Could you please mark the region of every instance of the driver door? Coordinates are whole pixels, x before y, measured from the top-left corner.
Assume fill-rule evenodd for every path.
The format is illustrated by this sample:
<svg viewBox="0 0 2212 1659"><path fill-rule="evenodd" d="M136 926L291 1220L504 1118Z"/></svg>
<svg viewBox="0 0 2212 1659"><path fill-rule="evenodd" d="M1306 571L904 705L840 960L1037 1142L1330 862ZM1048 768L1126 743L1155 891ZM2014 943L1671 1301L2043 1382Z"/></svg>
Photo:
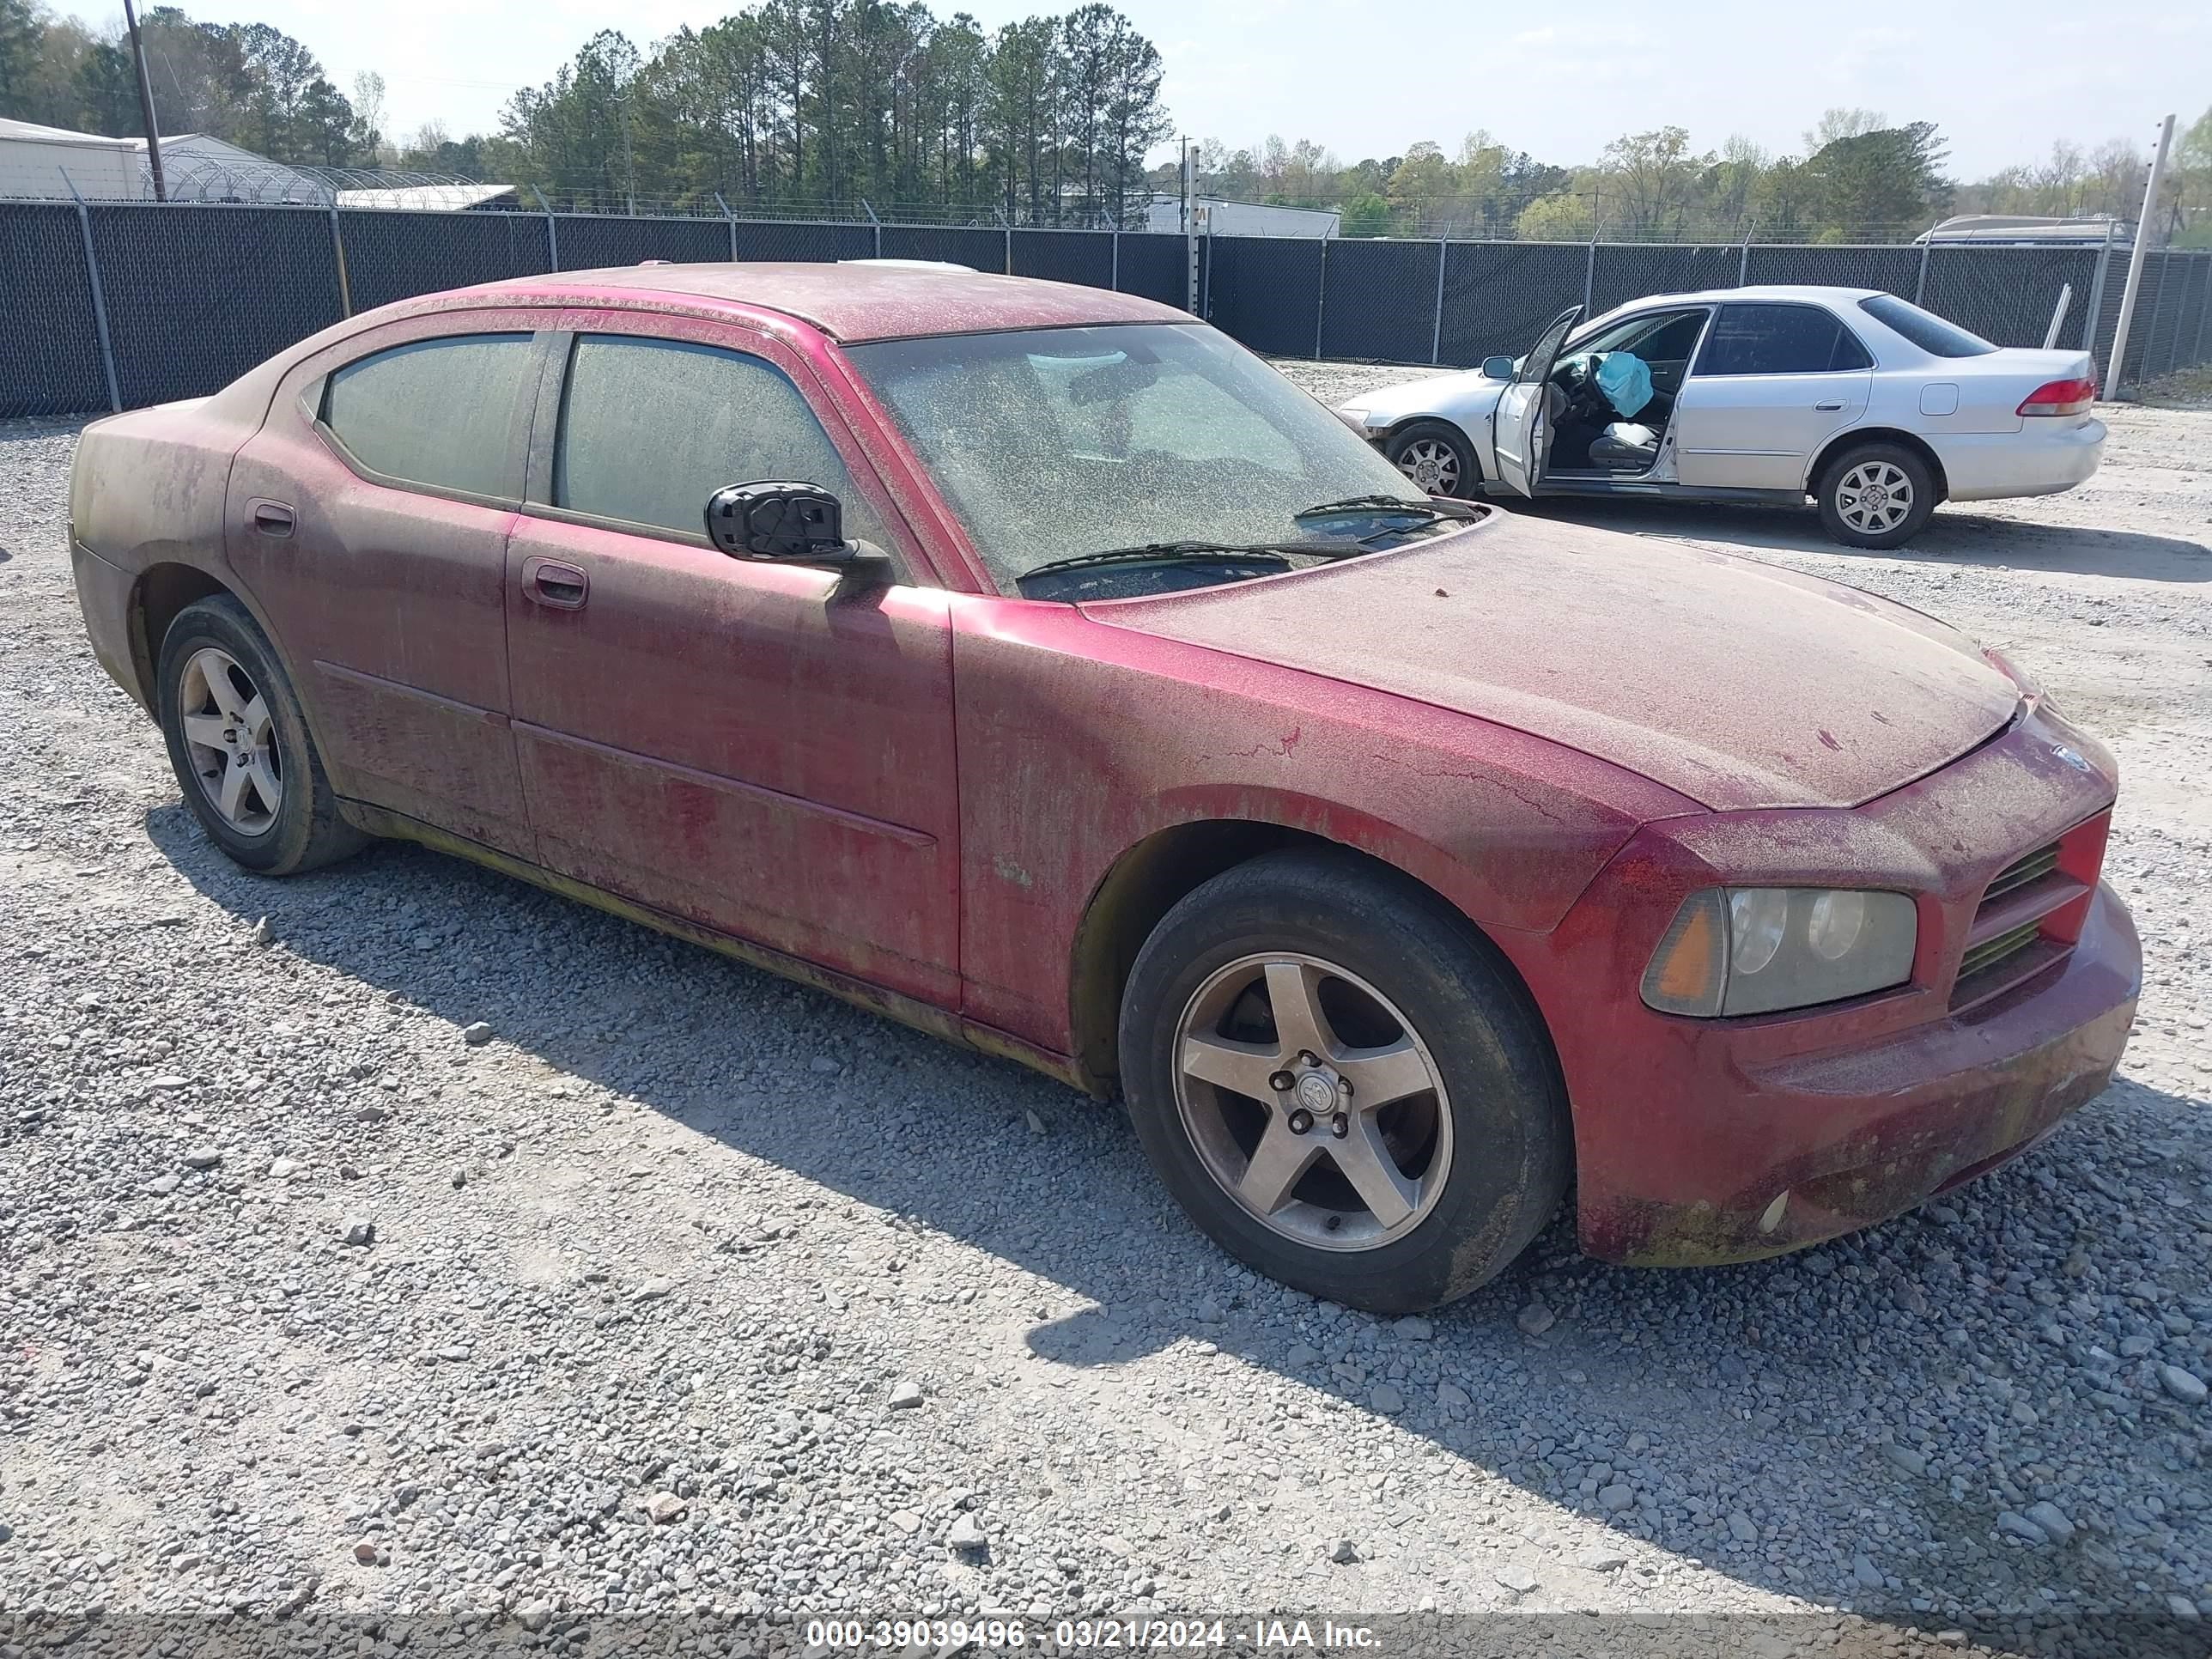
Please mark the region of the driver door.
<svg viewBox="0 0 2212 1659"><path fill-rule="evenodd" d="M1549 376L1569 331L1582 314L1583 307L1575 306L1562 313L1550 324L1524 358L1516 379L1501 392L1493 417L1493 441L1503 482L1523 496L1533 495L1550 440L1553 417L1549 404Z"/></svg>
<svg viewBox="0 0 2212 1659"><path fill-rule="evenodd" d="M506 629L516 754L540 864L562 875L890 990L948 1006L957 1006L958 839L948 594L933 585L879 480L799 355L765 334L678 317L564 313L540 400L526 493L507 544ZM889 551L901 572L889 585L848 588L834 570L726 556L703 534L706 499L724 483L790 478L820 485L842 498L847 532Z"/></svg>

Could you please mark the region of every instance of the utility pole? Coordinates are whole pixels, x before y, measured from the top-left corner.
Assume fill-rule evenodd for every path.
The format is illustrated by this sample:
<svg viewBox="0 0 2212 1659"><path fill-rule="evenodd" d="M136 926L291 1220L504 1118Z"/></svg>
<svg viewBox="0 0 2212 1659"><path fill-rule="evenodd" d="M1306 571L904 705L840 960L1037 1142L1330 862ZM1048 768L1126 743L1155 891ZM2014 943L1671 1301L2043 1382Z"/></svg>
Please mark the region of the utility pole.
<svg viewBox="0 0 2212 1659"><path fill-rule="evenodd" d="M2148 178L2142 208L2139 216L2117 325L2111 363L2108 369L2109 395L2116 397L2123 386L2127 346L2144 265L2172 136L2175 117L2169 113L2161 125L2160 140Z"/></svg>
<svg viewBox="0 0 2212 1659"><path fill-rule="evenodd" d="M124 0L124 8L131 39L139 101L147 146L149 170L155 201L167 201L157 129L143 46L132 0Z"/></svg>

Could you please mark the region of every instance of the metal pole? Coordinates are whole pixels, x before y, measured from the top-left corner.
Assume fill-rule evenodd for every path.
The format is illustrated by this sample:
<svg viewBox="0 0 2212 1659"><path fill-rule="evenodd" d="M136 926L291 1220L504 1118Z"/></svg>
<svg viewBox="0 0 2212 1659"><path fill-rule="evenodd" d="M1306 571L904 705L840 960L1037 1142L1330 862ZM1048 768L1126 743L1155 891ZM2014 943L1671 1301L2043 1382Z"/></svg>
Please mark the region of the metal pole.
<svg viewBox="0 0 2212 1659"><path fill-rule="evenodd" d="M353 313L349 289L349 281L338 207L334 191L329 205L329 210L341 306L342 319L352 317Z"/></svg>
<svg viewBox="0 0 2212 1659"><path fill-rule="evenodd" d="M2142 276L2172 136L2174 116L2169 113L2161 123L2160 140L2147 184L2143 204L2138 221L2116 331L2111 369L2110 393L2116 397L2124 385L2126 374L2126 347L2140 289Z"/></svg>
<svg viewBox="0 0 2212 1659"><path fill-rule="evenodd" d="M1445 267L1448 258L1449 239L1438 238L1438 263L1435 294L1431 362L1432 366L1440 365L1441 334L1443 305Z"/></svg>
<svg viewBox="0 0 2212 1659"><path fill-rule="evenodd" d="M557 228L553 213L541 190L533 184L531 188L539 202L545 220L549 253L549 269L556 271L561 270L557 241Z"/></svg>
<svg viewBox="0 0 2212 1659"><path fill-rule="evenodd" d="M1922 303L1924 296L1935 226L1931 225L1930 232L1921 244L1921 252L1913 301L1916 306Z"/></svg>
<svg viewBox="0 0 2212 1659"><path fill-rule="evenodd" d="M2197 349L2190 356L2190 362L2203 362L2205 359L2205 321L2212 321L2212 252L2203 257L2206 276L2197 287Z"/></svg>
<svg viewBox="0 0 2212 1659"><path fill-rule="evenodd" d="M1112 291L1119 292L1119 250L1121 233L1117 228L1111 233L1111 272L1109 286Z"/></svg>
<svg viewBox="0 0 2212 1659"><path fill-rule="evenodd" d="M1012 275L1012 228L1010 224L1004 228L1004 273Z"/></svg>
<svg viewBox="0 0 2212 1659"><path fill-rule="evenodd" d="M149 167L156 202L167 201L156 119L155 113L143 46L132 0L124 0L124 7L131 46L140 108L147 144Z"/></svg>
<svg viewBox="0 0 2212 1659"><path fill-rule="evenodd" d="M1320 249L1314 357L1316 362L1322 357L1323 330L1326 296L1328 238L1324 235L1320 240Z"/></svg>
<svg viewBox="0 0 2212 1659"><path fill-rule="evenodd" d="M714 198L728 223L731 262L734 263L738 261L738 246L736 219L720 192L714 191Z"/></svg>
<svg viewBox="0 0 2212 1659"><path fill-rule="evenodd" d="M58 169L76 203L90 284L95 327L112 410L119 413L123 410L100 275L96 258L88 207L64 169Z"/></svg>
<svg viewBox="0 0 2212 1659"><path fill-rule="evenodd" d="M1747 280L1748 253L1755 225L1753 222L1747 226L1741 246L1740 256L1738 283L1739 288L1748 286Z"/></svg>
<svg viewBox="0 0 2212 1659"><path fill-rule="evenodd" d="M2043 343L2044 349L2054 349L2057 343L2059 333L2070 305L2073 289L2069 282L2063 286Z"/></svg>
<svg viewBox="0 0 2212 1659"><path fill-rule="evenodd" d="M882 258L882 225L872 206L866 198L862 197L860 203L873 229L873 257Z"/></svg>
<svg viewBox="0 0 2212 1659"><path fill-rule="evenodd" d="M2082 347L2093 356L2093 369L2097 333L2101 325L2102 306L2112 248L2112 225L2107 221L2104 242L2100 248L2092 280L2082 339Z"/></svg>
<svg viewBox="0 0 2212 1659"><path fill-rule="evenodd" d="M1585 289L1583 305L1584 313L1588 314L1593 303L1594 291L1595 260L1598 245L1598 228L1594 221L1593 234L1589 245L1586 258Z"/></svg>

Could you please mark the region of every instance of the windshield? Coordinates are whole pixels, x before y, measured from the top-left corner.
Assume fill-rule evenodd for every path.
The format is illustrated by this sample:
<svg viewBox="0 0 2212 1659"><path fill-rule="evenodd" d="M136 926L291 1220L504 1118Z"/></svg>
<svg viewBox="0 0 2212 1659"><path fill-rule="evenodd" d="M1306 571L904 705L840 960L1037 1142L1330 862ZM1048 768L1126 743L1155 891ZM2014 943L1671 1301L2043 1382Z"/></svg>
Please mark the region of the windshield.
<svg viewBox="0 0 2212 1659"><path fill-rule="evenodd" d="M1150 544L1198 541L1231 546L1332 542L1355 554L1379 529L1371 512L1298 519L1301 511L1353 497L1383 496L1427 507L1427 497L1329 411L1249 352L1203 325L1082 326L856 344L846 351L900 426L1005 593L1026 574L1054 562ZM1411 535L1413 522L1379 508Z"/></svg>
<svg viewBox="0 0 2212 1659"><path fill-rule="evenodd" d="M1886 295L1861 299L1861 308L1915 346L1932 356L1945 358L1960 358L1988 354L1998 349L1994 344L1910 302Z"/></svg>

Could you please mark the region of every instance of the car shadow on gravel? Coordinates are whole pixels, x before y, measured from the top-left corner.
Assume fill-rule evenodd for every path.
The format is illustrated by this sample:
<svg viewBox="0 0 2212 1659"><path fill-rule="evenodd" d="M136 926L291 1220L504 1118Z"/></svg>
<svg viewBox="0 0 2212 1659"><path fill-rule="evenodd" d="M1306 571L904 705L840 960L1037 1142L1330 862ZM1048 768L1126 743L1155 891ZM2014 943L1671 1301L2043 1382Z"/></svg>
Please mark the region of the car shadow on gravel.
<svg viewBox="0 0 2212 1659"><path fill-rule="evenodd" d="M1749 1585L1902 1625L1959 1624L1962 1609L2155 1607L2146 1560L2200 1550L2203 1510L2147 1506L2143 1493L2202 1478L2198 1419L2159 1389L2155 1360L2203 1363L2203 1339L2130 1337L2212 1322L2201 1265L2208 1146L2188 1122L2207 1103L2128 1081L2016 1164L1895 1222L1797 1256L1729 1269L1630 1272L1580 1258L1565 1214L1504 1277L1428 1320L1392 1322L1328 1306L1238 1272L1183 1220L1151 1177L1121 1115L1012 1064L961 1050L724 958L457 860L389 843L319 874L279 884L247 875L218 855L180 804L149 811L145 831L198 890L247 928L267 915L276 949L342 974L451 1025L417 1033L478 1089L526 1055L638 1102L704 1137L975 1247L1042 1280L1018 1364L1098 1377L1174 1346L1229 1356L1323 1395L1304 1410L1386 1419L1465 1468L1470 1502L1482 1482L1500 1478L1585 1522L1558 1572L1597 1594L1608 1572L1649 1574L1662 1552ZM700 1273L731 1273L754 1248L735 1219L702 1236ZM2037 1649L1995 1612L1972 1622L2004 1652ZM2075 1531L1996 1525L2052 1501ZM1587 1565L1596 1527L1611 1528L1626 1563ZM486 1020L493 1044L466 1048L460 1030Z"/></svg>
<svg viewBox="0 0 2212 1659"><path fill-rule="evenodd" d="M1894 550L1862 552L1830 541L1810 511L1753 506L1698 506L1592 499L1512 503L1509 510L1602 528L1738 548L1748 553L1789 552L2094 575L2179 583L2212 582L2212 544L2178 538L1992 516L1946 506L1908 546Z"/></svg>

